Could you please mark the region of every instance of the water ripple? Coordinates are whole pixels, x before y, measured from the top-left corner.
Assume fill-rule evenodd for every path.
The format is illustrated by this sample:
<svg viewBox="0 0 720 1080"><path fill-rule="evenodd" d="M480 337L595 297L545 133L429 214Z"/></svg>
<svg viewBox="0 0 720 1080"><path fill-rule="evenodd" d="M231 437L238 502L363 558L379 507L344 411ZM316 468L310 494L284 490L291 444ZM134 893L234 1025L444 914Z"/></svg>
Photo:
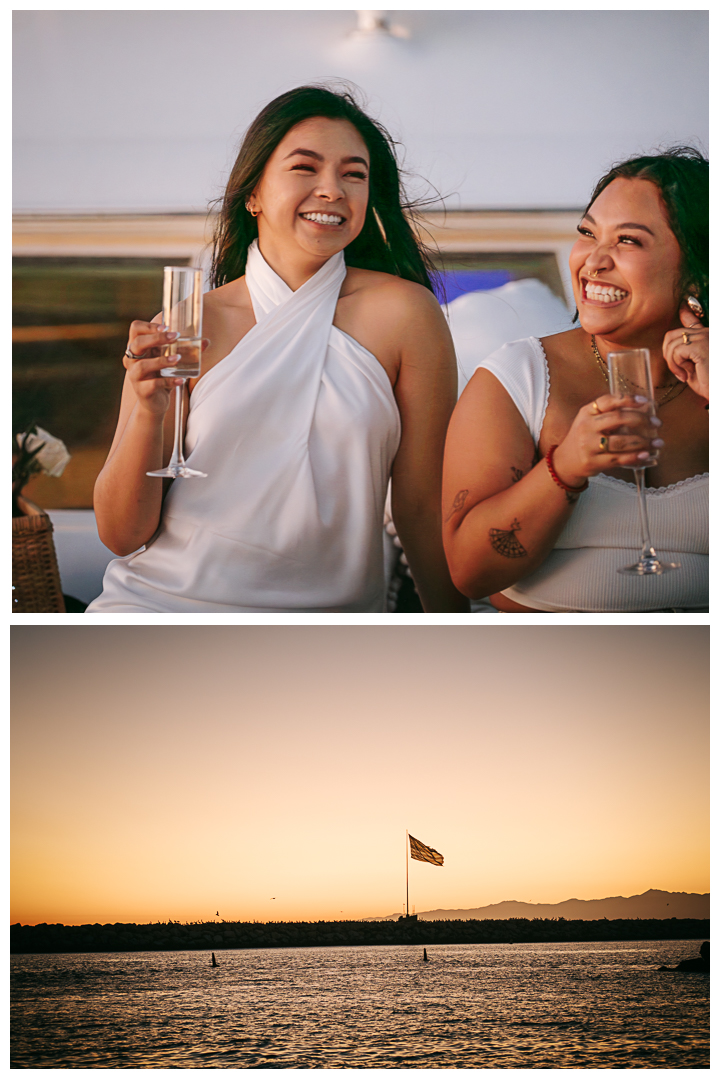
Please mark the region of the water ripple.
<svg viewBox="0 0 720 1080"><path fill-rule="evenodd" d="M207 952L38 955L12 957L12 1006L11 1051L13 1068L385 1068L709 1068L709 977L697 974L656 971L698 951L699 942L623 942L617 943L428 946L429 964L422 963L422 949L412 946L350 947L217 951L219 967L211 969Z"/></svg>

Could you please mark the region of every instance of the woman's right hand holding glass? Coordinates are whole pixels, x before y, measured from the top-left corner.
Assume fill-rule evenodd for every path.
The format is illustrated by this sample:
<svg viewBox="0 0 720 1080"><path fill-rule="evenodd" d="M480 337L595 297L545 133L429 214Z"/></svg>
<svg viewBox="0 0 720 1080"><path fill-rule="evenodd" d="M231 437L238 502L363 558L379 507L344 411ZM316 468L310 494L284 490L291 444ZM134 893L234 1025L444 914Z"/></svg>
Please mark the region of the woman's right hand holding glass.
<svg viewBox="0 0 720 1080"><path fill-rule="evenodd" d="M163 417L168 410L171 390L177 385L182 385L183 379L164 378L159 375L160 369L170 366L177 360L175 356L161 354L161 349L170 344L179 336L176 332L167 331L160 322L148 322L136 320L131 324L127 350L123 361L139 405L144 409L159 417Z"/></svg>
<svg viewBox="0 0 720 1080"><path fill-rule="evenodd" d="M659 450L664 444L657 434L662 422L653 414L646 398L629 396L619 397L606 393L579 410L567 435L554 452L554 467L560 479L570 487L581 487L588 478L618 467L641 468L651 460L654 465Z"/></svg>

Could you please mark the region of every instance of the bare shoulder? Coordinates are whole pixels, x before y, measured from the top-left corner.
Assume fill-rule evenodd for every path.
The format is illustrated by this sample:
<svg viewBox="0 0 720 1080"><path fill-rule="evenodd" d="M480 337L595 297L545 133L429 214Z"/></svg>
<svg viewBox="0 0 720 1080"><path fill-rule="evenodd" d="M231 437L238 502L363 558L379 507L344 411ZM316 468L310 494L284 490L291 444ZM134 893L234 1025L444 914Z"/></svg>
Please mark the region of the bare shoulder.
<svg viewBox="0 0 720 1080"><path fill-rule="evenodd" d="M373 354L385 369L394 388L400 393L400 381L405 385L407 378L400 379L401 373L422 370L451 372L454 379L456 370L452 343L447 322L433 294L424 286L387 273L349 267L336 309L335 325L355 339Z"/></svg>
<svg viewBox="0 0 720 1080"><path fill-rule="evenodd" d="M208 312L213 314L233 310L251 308L251 302L244 275L207 292L203 296L203 308L204 314Z"/></svg>
<svg viewBox="0 0 720 1080"><path fill-rule="evenodd" d="M431 302L438 306L434 294L423 285L389 273L352 267L348 267L345 281L340 296L346 296L372 293L375 297L382 296L392 297L399 302Z"/></svg>
<svg viewBox="0 0 720 1080"><path fill-rule="evenodd" d="M366 304L379 305L380 311L391 311L396 318L406 313L416 316L421 313L431 317L442 317L442 311L433 293L423 285L388 273L348 267L347 274L340 297L365 306Z"/></svg>

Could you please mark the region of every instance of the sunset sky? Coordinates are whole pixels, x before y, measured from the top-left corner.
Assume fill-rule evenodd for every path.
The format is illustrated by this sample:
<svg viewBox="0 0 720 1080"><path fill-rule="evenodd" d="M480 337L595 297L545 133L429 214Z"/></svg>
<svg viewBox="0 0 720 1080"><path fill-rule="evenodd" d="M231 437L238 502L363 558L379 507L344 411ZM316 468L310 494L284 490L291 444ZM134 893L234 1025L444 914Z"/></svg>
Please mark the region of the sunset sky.
<svg viewBox="0 0 720 1080"><path fill-rule="evenodd" d="M400 910L405 898L405 829L446 856L444 868L413 862L410 867L410 903L418 909L475 907L510 899L547 903L641 893L648 889L709 891L708 627L685 626L113 626L13 627L12 816L12 922L93 922L225 919L330 919L388 915Z"/></svg>

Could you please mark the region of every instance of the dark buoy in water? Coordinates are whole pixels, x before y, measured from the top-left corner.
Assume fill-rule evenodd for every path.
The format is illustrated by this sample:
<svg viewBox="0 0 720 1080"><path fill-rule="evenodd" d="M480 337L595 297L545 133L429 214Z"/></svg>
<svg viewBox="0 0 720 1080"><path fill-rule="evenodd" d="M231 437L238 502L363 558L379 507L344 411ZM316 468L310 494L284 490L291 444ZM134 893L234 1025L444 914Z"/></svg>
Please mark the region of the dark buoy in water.
<svg viewBox="0 0 720 1080"><path fill-rule="evenodd" d="M424 962L428 962L427 950L424 947L424 951L423 960Z"/></svg>
<svg viewBox="0 0 720 1080"><path fill-rule="evenodd" d="M216 958L214 952L212 952L211 955L211 962L213 967L217 967L217 963Z"/></svg>

